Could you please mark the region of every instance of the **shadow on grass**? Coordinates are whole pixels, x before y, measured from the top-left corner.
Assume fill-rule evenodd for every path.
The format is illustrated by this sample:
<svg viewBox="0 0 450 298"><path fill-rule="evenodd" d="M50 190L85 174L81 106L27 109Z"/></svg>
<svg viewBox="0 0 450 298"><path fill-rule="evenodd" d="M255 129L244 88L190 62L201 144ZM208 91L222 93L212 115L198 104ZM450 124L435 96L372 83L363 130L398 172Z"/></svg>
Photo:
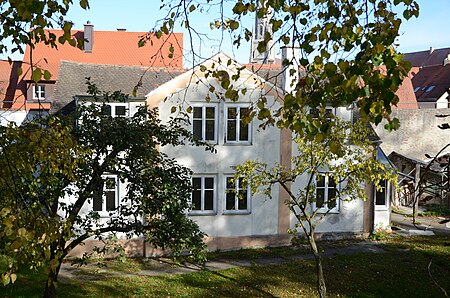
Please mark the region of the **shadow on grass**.
<svg viewBox="0 0 450 298"><path fill-rule="evenodd" d="M178 275L108 277L101 280L80 280L76 277L60 285L57 291L60 297L224 297L317 297L314 261L294 261L289 263L280 265L240 267L217 272L215 271L201 270L193 273ZM329 297L445 297L444 293L433 281L429 274L428 266L433 259L430 270L432 276L442 288L449 293L450 285L450 240L444 237L418 238L394 239L383 246L387 249L386 253L380 254L371 253L348 255L335 255L324 260L324 267ZM20 276L17 282L9 289L0 289L0 297L41 297L45 278L42 274Z"/></svg>

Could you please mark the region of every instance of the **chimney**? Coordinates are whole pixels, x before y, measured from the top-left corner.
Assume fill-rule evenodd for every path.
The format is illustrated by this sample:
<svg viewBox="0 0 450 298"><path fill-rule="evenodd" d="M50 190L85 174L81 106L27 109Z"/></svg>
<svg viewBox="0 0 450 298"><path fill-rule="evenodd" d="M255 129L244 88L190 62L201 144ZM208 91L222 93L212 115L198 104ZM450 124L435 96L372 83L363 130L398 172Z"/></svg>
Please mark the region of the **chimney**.
<svg viewBox="0 0 450 298"><path fill-rule="evenodd" d="M281 77L281 85L283 89L284 89L286 93L290 93L294 90L299 79L299 69L300 67L298 57L299 59L300 47L290 46L285 46L281 48L282 54L282 61L283 69Z"/></svg>
<svg viewBox="0 0 450 298"><path fill-rule="evenodd" d="M432 47L430 47L429 54L430 55L434 52L434 48Z"/></svg>
<svg viewBox="0 0 450 298"><path fill-rule="evenodd" d="M124 28L117 28L117 31L122 32L124 32L128 29Z"/></svg>
<svg viewBox="0 0 450 298"><path fill-rule="evenodd" d="M94 43L93 36L93 25L88 21L84 26L84 40L85 38L84 45L84 49L85 53L92 53L93 47L93 41Z"/></svg>
<svg viewBox="0 0 450 298"><path fill-rule="evenodd" d="M448 53L447 56L443 61L443 66L447 66L445 65L450 64L450 53Z"/></svg>

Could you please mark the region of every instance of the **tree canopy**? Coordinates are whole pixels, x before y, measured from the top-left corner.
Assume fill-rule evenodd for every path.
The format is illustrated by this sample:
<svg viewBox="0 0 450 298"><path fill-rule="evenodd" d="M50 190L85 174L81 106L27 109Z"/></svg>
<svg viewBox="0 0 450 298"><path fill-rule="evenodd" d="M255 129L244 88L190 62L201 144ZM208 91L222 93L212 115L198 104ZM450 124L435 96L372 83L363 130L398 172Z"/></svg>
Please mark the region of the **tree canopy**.
<svg viewBox="0 0 450 298"><path fill-rule="evenodd" d="M190 38L199 32L188 21L196 14L200 14L214 6L220 6L219 13L211 22L212 28L229 31L234 38L234 45L239 46L243 40L250 41L254 35L252 28L242 27L244 18L257 16L261 18L269 15L271 29L264 32L264 39L258 42L258 50L263 53L270 46L294 48L299 49L299 55L282 61L283 67L294 66L288 75L296 78L292 86L293 91L286 93L282 107L274 111L266 106L267 99L263 97L257 103L257 117L277 126L291 129L302 135L313 136L319 131L325 134L329 132L329 124L323 123L313 128L304 118L299 118L297 111L306 106L324 108L328 106L338 107L352 104L356 105L363 120L379 124L383 119L387 120L386 128L390 130L399 127L398 120L390 117L391 107L400 101L395 93L410 69L410 65L396 49L395 42L402 20L418 16L419 6L415 0L305 0L301 1L279 0L236 0L231 12L224 10L226 0L208 0L203 2L163 0L161 7L167 11L166 17L160 20L160 27L155 28L156 32L163 33L171 31L178 22L188 30ZM236 85L229 83L226 88L229 100L236 100Z"/></svg>
<svg viewBox="0 0 450 298"><path fill-rule="evenodd" d="M187 249L195 256L201 258L204 249L203 234L195 223L186 217L191 191L191 171L159 151L160 146L170 145L175 146L187 144L200 145L184 127L182 119L175 119L163 125L158 118L157 110L148 110L145 105L133 116L112 118L104 114L109 102L125 101L127 97L120 92L108 93L99 93L95 86L91 85L92 100L104 104L82 104L76 114L76 126L68 119L61 119L54 116L27 122L21 127L9 126L0 128L0 236L0 254L10 257L10 266L8 272L2 274L3 284L14 282L16 270L22 265L38 268L44 267L49 275L46 287L46 296L54 296L57 276L62 260L78 245L88 238L104 239L118 233L130 237L139 235L158 248L169 249L176 255ZM126 192L122 194L118 204L106 208L106 217L95 210L95 205L107 201L107 190L117 187L114 183L126 184ZM110 176L115 178L112 186L108 186Z"/></svg>
<svg viewBox="0 0 450 298"><path fill-rule="evenodd" d="M294 140L297 148L292 157L290 167L279 164L272 165L258 160L249 160L236 167L236 178L240 178L245 185L249 185L252 193L262 193L271 198L272 189L279 186L286 191L289 197L285 202L297 221L293 228L289 232L294 235L304 235L316 260L317 279L317 286L320 297L326 297L326 288L321 256L315 240L315 233L316 229L329 213L342 208L342 204L358 200L367 200L366 183L371 182L380 190L381 181L395 181L395 175L392 169L384 165L376 159L376 147L369 139L370 131L362 121L353 123L336 118L331 115L318 115L335 123L330 127L331 133L324 137L317 137L313 139L304 138L298 134L294 134ZM301 189L294 189L292 185L302 185Z"/></svg>

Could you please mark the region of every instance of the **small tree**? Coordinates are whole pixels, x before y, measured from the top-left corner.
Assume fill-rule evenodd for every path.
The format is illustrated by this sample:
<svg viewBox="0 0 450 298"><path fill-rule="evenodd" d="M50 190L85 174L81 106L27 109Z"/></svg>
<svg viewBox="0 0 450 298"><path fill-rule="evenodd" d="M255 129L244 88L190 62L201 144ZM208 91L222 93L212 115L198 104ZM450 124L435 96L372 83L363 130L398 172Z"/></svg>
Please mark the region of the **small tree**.
<svg viewBox="0 0 450 298"><path fill-rule="evenodd" d="M10 263L8 271L2 275L4 285L15 281L20 264L33 268L44 268L49 275L45 286L45 297L56 297L55 286L62 261L75 247L92 237L100 239L123 232L128 238L134 235L145 236L146 241L162 249L170 248L175 255L186 249L199 258L204 250L203 235L196 224L184 215L188 208L191 188L190 170L181 166L158 150L160 146L189 144L200 145L183 126L183 120L174 120L162 125L156 109L148 111L145 106L132 116L113 118L104 114L105 105L92 104L80 107L76 115L77 125L73 126L67 121L52 117L28 122L22 127L2 127L0 134L0 253L9 257ZM109 182L104 177L105 172L115 175L118 181L127 183L127 189L119 206L109 209L109 218L100 218L98 211L85 212L87 204L94 204L95 200L105 200L104 184ZM94 101L121 101L127 98L119 92L100 94L94 86L90 86Z"/></svg>
<svg viewBox="0 0 450 298"><path fill-rule="evenodd" d="M236 167L236 177L242 177L244 183L250 185L252 193L262 193L270 197L272 189L278 183L288 194L290 199L285 202L291 212L295 215L297 222L290 233L303 232L315 257L317 276L317 286L320 297L326 297L326 286L322 266L322 260L315 239L315 230L332 208L341 202L346 202L358 199L367 199L364 187L364 183L373 183L378 186L380 180L392 180L394 177L392 172L374 158L376 153L373 146L368 139L368 129L361 123L354 124L337 119L333 119L334 124L331 129L331 133L326 136L319 134L312 138L302 137L295 135L294 139L298 153L292 156L292 167L286 167L279 164L271 165L253 160L247 161ZM305 181L299 189L295 190L291 189L292 184L300 181ZM328 198L323 190L323 185L328 185ZM308 119L313 117L309 114Z"/></svg>

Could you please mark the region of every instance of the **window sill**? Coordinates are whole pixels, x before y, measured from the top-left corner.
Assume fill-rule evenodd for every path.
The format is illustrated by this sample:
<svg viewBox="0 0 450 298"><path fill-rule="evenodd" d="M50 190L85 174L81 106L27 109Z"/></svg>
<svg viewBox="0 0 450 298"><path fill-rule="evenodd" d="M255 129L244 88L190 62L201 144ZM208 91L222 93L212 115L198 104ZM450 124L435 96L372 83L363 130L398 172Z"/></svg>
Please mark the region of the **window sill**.
<svg viewBox="0 0 450 298"><path fill-rule="evenodd" d="M224 142L223 146L252 146L252 143L250 142Z"/></svg>
<svg viewBox="0 0 450 298"><path fill-rule="evenodd" d="M214 216L218 214L216 213L218 212L209 210L207 211L203 211L195 210L197 211L192 211L188 213L188 216Z"/></svg>
<svg viewBox="0 0 450 298"><path fill-rule="evenodd" d="M318 213L325 214L325 213L332 214L338 214L340 213L338 209L331 209L331 210L324 208L322 208L318 210Z"/></svg>
<svg viewBox="0 0 450 298"><path fill-rule="evenodd" d="M375 211L389 211L389 207L385 205L376 205L375 207Z"/></svg>
<svg viewBox="0 0 450 298"><path fill-rule="evenodd" d="M247 215L251 214L251 211L249 210L224 210L222 214L225 215Z"/></svg>

